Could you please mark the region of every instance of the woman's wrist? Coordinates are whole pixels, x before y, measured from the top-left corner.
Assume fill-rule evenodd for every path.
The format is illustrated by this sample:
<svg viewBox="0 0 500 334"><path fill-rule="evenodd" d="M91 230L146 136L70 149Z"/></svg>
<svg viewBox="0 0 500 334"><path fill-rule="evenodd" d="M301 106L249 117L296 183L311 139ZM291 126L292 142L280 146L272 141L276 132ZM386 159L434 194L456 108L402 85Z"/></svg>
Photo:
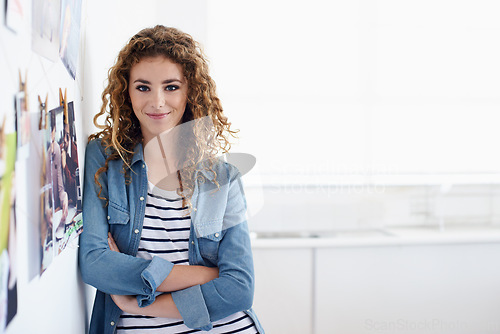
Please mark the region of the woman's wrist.
<svg viewBox="0 0 500 334"><path fill-rule="evenodd" d="M157 291L162 292L169 292L176 291L188 288L192 286L204 284L218 277L219 272L217 267L208 267L196 265L175 265L166 279L158 286Z"/></svg>
<svg viewBox="0 0 500 334"><path fill-rule="evenodd" d="M111 295L112 298L116 305L123 311L131 314L138 315L160 317L173 318L180 319L182 318L170 294L163 294L158 296L157 296L155 301L151 304L145 307L139 307L135 296L123 295Z"/></svg>
<svg viewBox="0 0 500 334"><path fill-rule="evenodd" d="M174 302L172 297L170 293L166 293L156 297L156 300L150 305L139 309L139 314L147 316L162 317L179 319L183 319L179 312Z"/></svg>

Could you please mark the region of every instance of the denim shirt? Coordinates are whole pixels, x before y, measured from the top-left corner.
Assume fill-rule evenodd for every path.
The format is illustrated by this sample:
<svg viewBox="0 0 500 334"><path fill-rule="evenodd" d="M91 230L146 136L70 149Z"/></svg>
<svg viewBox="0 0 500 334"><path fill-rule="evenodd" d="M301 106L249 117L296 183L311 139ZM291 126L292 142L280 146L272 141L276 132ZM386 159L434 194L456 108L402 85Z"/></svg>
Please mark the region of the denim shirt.
<svg viewBox="0 0 500 334"><path fill-rule="evenodd" d="M101 197L109 199L108 205L98 197L99 189L94 180L95 172L104 165L107 156L100 139L90 141L86 148L83 203L83 231L80 236L79 265L83 281L97 289L90 325L90 333L110 334L115 332L117 323L122 312L112 301L110 294L125 295L136 295L139 306L144 307L154 302L157 288L169 274L174 264L157 256L149 260L136 257L143 224L148 187L147 170L143 157L143 149L141 143L136 146L131 163L130 182L126 182L121 160L109 161L108 170L99 176L102 187ZM251 246L246 219L246 204L239 172L233 165L220 161L213 165L219 187L211 181L213 173L205 169L197 176L192 198L191 225L188 254L190 265L217 266L219 270L219 277L207 283L172 292L172 297L186 325L192 329L210 330L213 322L243 310L251 317L260 333L264 332L252 308L254 288L254 273ZM107 241L107 232L110 231L121 253L110 251Z"/></svg>

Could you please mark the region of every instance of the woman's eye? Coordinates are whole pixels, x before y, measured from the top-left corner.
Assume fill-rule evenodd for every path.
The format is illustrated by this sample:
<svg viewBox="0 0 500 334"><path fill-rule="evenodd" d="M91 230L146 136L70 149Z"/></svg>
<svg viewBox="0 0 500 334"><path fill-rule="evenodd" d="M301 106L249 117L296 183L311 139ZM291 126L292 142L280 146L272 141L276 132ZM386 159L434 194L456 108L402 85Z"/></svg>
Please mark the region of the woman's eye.
<svg viewBox="0 0 500 334"><path fill-rule="evenodd" d="M142 92L148 91L149 89L149 87L142 85L138 86L137 85L136 89Z"/></svg>
<svg viewBox="0 0 500 334"><path fill-rule="evenodd" d="M174 85L169 85L167 86L166 86L165 90L170 91L174 91L180 88L178 87L180 86Z"/></svg>

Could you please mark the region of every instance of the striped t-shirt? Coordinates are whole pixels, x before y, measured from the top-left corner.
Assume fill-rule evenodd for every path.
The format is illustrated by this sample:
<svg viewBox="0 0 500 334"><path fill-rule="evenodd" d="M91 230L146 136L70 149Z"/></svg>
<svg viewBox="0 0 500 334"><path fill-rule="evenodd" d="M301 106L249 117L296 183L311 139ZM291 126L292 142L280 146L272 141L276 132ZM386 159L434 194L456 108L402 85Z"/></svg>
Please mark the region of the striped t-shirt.
<svg viewBox="0 0 500 334"><path fill-rule="evenodd" d="M182 207L183 201L175 191L167 191L154 187L150 182L149 186L143 226L137 257L150 259L154 256L159 256L175 264L189 265L188 248L191 221L187 207ZM134 334L153 333L157 334L178 333L232 333L257 334L256 329L251 318L243 312L236 313L213 323L213 329L208 332L190 329L179 319L173 319L135 315L123 312L117 325L117 334Z"/></svg>

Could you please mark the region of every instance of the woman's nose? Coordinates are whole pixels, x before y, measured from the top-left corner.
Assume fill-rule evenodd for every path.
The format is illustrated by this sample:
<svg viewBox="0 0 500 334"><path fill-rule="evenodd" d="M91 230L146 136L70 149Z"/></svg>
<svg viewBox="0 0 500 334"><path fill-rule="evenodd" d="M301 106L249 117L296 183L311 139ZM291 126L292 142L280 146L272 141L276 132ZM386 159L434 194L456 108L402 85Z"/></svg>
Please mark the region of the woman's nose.
<svg viewBox="0 0 500 334"><path fill-rule="evenodd" d="M152 107L156 109L160 109L164 107L165 105L165 99L164 94L161 90L154 93L152 101Z"/></svg>

